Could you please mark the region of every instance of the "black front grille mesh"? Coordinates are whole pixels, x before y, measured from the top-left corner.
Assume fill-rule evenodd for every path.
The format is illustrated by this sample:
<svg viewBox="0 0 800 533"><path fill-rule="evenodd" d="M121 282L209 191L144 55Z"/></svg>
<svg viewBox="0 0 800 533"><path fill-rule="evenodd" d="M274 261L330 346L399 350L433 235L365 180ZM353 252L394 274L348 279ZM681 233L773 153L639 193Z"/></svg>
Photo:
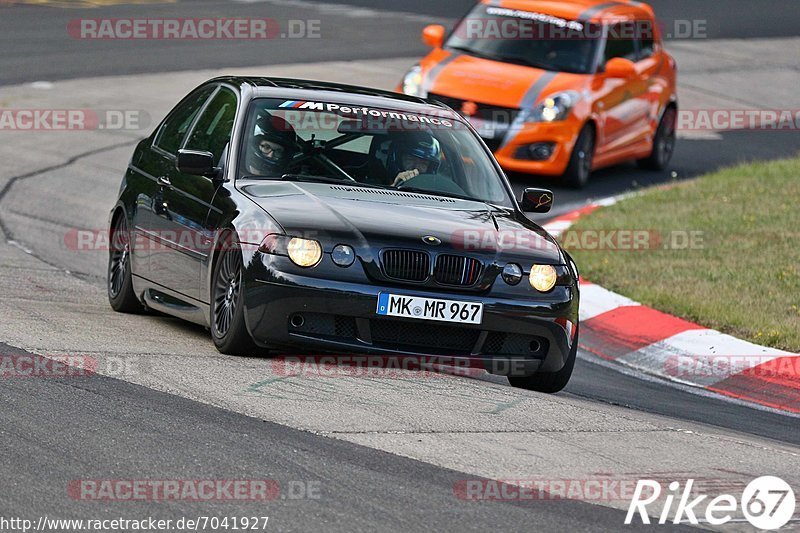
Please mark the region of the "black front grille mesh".
<svg viewBox="0 0 800 533"><path fill-rule="evenodd" d="M388 348L405 349L412 351L438 352L450 354L469 354L476 343L480 334L480 330L430 324L418 321L411 322L407 321L379 319L372 319L371 324L372 340L375 345Z"/></svg>
<svg viewBox="0 0 800 533"><path fill-rule="evenodd" d="M383 253L383 269L386 276L393 279L405 281L420 282L424 281L428 278L430 270L430 258L428 254L422 251L404 250L388 250Z"/></svg>
<svg viewBox="0 0 800 533"><path fill-rule="evenodd" d="M474 113L470 116L494 125L494 135L483 138L491 152L495 152L501 147L503 139L519 114L519 109L499 106L475 102ZM432 100L437 100L449 106L458 112L464 114L465 110L463 108L465 100L430 93L428 98Z"/></svg>
<svg viewBox="0 0 800 533"><path fill-rule="evenodd" d="M460 286L470 286L474 284L479 280L483 270L483 266L479 260L463 256L447 255L441 255L437 259L434 271L434 278L440 284Z"/></svg>

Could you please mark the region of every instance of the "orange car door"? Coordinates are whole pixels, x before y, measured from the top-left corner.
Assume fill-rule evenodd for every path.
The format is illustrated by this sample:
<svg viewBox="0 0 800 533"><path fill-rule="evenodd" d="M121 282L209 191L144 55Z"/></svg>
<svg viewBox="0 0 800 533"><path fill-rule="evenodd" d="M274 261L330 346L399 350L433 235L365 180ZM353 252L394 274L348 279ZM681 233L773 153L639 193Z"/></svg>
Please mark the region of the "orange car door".
<svg viewBox="0 0 800 533"><path fill-rule="evenodd" d="M597 154L598 160L624 151L642 138L648 113L645 102L648 91L646 79L640 70L632 79L610 78L602 72L597 75L598 95L596 103L596 110L602 121L601 133L598 137ZM612 58L621 57L635 62L638 57L638 51L630 23L612 25L608 26L602 65ZM637 71L641 67L637 64Z"/></svg>
<svg viewBox="0 0 800 533"><path fill-rule="evenodd" d="M642 79L643 85L643 91L640 96L644 113L640 136L644 140L649 140L650 136L654 134L659 118L660 102L664 101L663 92L668 89L664 80L660 75L663 63L666 59L655 37L655 23L651 21L638 21L637 27L639 58L637 65L637 69Z"/></svg>

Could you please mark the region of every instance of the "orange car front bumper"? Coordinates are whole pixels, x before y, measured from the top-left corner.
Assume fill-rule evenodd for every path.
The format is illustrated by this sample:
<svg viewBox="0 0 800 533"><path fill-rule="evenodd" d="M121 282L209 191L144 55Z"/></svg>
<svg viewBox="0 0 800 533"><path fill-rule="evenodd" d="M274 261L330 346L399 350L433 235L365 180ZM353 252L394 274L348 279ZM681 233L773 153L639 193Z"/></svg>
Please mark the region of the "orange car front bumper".
<svg viewBox="0 0 800 533"><path fill-rule="evenodd" d="M573 148L581 127L580 122L571 120L551 123L527 123L506 143L494 152L495 157L503 168L508 171L553 176L560 176L566 171ZM531 153L530 148L539 143L546 143L552 145L552 152L548 158L537 160Z"/></svg>

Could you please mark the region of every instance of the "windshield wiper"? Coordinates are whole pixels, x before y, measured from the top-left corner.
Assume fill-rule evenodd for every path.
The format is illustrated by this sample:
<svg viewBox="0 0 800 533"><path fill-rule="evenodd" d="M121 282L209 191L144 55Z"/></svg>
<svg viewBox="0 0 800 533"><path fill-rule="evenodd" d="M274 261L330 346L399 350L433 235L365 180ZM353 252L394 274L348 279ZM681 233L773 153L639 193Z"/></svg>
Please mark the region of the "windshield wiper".
<svg viewBox="0 0 800 533"><path fill-rule="evenodd" d="M458 46L449 46L448 44L447 48L465 53L469 55L486 59L496 59L496 57L490 54L473 49L468 47Z"/></svg>
<svg viewBox="0 0 800 533"><path fill-rule="evenodd" d="M516 56L509 56L499 55L495 56L497 60L510 63L536 68L544 70L553 70L552 68L542 64L534 62L522 57Z"/></svg>
<svg viewBox="0 0 800 533"><path fill-rule="evenodd" d="M466 53L480 58L523 65L544 70L551 70L551 68L545 65L531 61L523 57L502 55L493 54L472 49L467 47L457 46L448 46L448 48Z"/></svg>
<svg viewBox="0 0 800 533"><path fill-rule="evenodd" d="M343 183L356 183L353 181L329 176L306 174L300 174L288 173L282 175L280 179L284 181L302 181L319 182L340 184Z"/></svg>
<svg viewBox="0 0 800 533"><path fill-rule="evenodd" d="M482 200L465 195L461 195L456 193L443 192L439 191L416 187L403 187L396 190L403 192L408 192L424 194L435 196L439 196L459 199L471 201L483 202Z"/></svg>
<svg viewBox="0 0 800 533"><path fill-rule="evenodd" d="M337 178L329 176L304 174L283 174L280 179L283 181L295 181L312 182L327 183L348 186L368 188L388 188L379 185L364 183L354 180L350 180L342 178Z"/></svg>

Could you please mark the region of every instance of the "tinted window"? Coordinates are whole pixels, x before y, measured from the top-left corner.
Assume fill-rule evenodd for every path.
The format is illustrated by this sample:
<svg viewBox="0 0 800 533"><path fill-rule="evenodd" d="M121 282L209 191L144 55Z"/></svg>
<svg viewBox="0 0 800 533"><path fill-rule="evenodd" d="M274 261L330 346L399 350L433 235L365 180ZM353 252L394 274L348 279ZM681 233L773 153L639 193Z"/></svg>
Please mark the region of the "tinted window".
<svg viewBox="0 0 800 533"><path fill-rule="evenodd" d="M174 109L162 126L155 143L159 148L171 154L177 154L178 149L183 139L197 114L202 106L213 91L214 87L204 87L191 94Z"/></svg>
<svg viewBox="0 0 800 533"><path fill-rule="evenodd" d="M640 48L639 59L643 59L651 56L655 53L654 34L654 24L649 21L637 21L637 37L639 40Z"/></svg>
<svg viewBox="0 0 800 533"><path fill-rule="evenodd" d="M231 137L237 104L236 95L230 90L222 87L219 92L214 96L198 120L185 145L186 149L210 151L214 156L215 161L219 161L225 148Z"/></svg>
<svg viewBox="0 0 800 533"><path fill-rule="evenodd" d="M619 57L635 61L637 60L635 41L634 37L635 33L635 26L629 23L622 23L609 26L604 56L605 62L611 59Z"/></svg>
<svg viewBox="0 0 800 533"><path fill-rule="evenodd" d="M448 113L431 110L429 114L378 108L356 107L339 103L303 102L260 98L253 101L245 127L239 164L240 179L277 179L286 174L299 174L307 179L316 177L357 186L361 184L378 188L409 190L437 195L458 197L511 206L504 184L489 155L468 127Z"/></svg>

